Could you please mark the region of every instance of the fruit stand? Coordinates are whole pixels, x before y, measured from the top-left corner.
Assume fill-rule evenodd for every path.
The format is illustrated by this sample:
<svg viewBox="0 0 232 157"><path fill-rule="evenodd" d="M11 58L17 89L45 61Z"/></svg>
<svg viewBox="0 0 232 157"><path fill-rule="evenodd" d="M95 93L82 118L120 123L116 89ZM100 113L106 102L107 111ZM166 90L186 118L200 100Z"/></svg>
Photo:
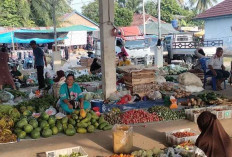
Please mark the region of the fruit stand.
<svg viewBox="0 0 232 157"><path fill-rule="evenodd" d="M0 93L0 97L2 105L0 105L0 143L5 143L20 142L31 139L48 138L52 136L73 136L76 134L83 134L111 130L114 125L128 125L132 127L135 125L148 124L166 121L170 121L182 119L187 119L195 122L200 113L204 111L209 111L217 115L217 119L227 119L232 118L231 114L232 110L231 104L231 100L213 92L193 93L185 90L179 83L174 81L156 82L155 78L160 71L156 69L129 69L121 71L120 78L124 78L124 83L118 83L118 90L110 96L108 100L103 100L103 95L101 89L101 76L87 75L82 75L75 79L83 90L84 100L91 102L95 100L101 100L102 103L96 111L94 108L85 111L86 115L82 115L79 110L75 110L71 115L63 115L56 106L57 100L50 94L35 95L33 98L29 98L29 92L16 91L12 90L5 90ZM174 134L170 134L171 138L167 142L173 141L173 136L177 135L176 139L182 142L171 143L171 146L178 145L171 148L162 149L142 150L124 154L122 155L129 156L149 156L156 154L164 154L181 152L186 153L186 147L192 150L197 150L194 146L194 140L190 143L186 140L179 140L178 138L183 139L184 134L194 136L198 134L190 131L183 134L181 130ZM176 99L178 107L177 109L170 109L171 104L170 95ZM75 151L72 155L80 156L85 154L79 154ZM145 75L147 79L143 79ZM116 154L111 156L117 156Z"/></svg>

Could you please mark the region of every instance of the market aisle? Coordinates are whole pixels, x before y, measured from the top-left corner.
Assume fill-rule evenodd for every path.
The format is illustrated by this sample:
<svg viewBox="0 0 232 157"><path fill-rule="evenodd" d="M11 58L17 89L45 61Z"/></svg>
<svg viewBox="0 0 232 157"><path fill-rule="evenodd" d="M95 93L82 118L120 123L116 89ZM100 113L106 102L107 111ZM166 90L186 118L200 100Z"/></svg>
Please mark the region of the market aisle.
<svg viewBox="0 0 232 157"><path fill-rule="evenodd" d="M0 157L36 157L36 153L53 150L77 146L82 146L85 150L88 153L89 157L104 156L108 156L112 154L113 149L112 144L112 140L111 131L105 131L103 132L97 132L89 134L77 134L71 137L65 136L64 135L60 136L51 137L47 139L32 140L19 142L19 143L12 144L0 145ZM196 124L187 120L176 120L178 121L160 122L146 125L134 126L134 146L133 150L141 149L150 149L156 147L162 148L166 145L165 132L168 131L176 130L190 127L198 131ZM222 120L221 122L224 127L231 137L232 135L232 130L231 128L232 124L232 120L231 119L227 120Z"/></svg>

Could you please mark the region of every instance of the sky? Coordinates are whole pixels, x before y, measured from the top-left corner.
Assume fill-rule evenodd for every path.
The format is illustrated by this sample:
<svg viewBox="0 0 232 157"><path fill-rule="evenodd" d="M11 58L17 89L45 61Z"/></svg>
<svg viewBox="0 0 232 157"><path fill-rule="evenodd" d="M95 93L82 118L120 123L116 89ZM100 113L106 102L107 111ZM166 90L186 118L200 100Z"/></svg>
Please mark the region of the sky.
<svg viewBox="0 0 232 157"><path fill-rule="evenodd" d="M81 8L83 5L87 5L89 3L95 1L93 0L73 0L71 7L79 12L81 12ZM218 0L218 3L222 2L224 0ZM146 0L144 1L148 1L150 0ZM185 0L186 2L189 0Z"/></svg>

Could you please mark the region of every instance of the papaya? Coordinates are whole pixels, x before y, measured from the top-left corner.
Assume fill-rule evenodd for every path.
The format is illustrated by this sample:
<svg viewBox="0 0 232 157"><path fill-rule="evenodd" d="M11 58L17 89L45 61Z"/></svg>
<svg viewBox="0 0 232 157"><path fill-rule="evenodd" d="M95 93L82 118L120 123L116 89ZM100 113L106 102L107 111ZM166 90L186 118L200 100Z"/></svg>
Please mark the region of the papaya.
<svg viewBox="0 0 232 157"><path fill-rule="evenodd" d="M96 114L94 115L92 115L92 119L94 119L98 120L99 118Z"/></svg>
<svg viewBox="0 0 232 157"><path fill-rule="evenodd" d="M83 119L84 118L86 117L86 113L84 109L81 109L80 111L80 115Z"/></svg>
<svg viewBox="0 0 232 157"><path fill-rule="evenodd" d="M112 128L112 125L106 125L103 129L104 131L109 130L113 129Z"/></svg>
<svg viewBox="0 0 232 157"><path fill-rule="evenodd" d="M88 124L87 123L79 122L81 123L77 123L77 127L80 128L84 128L88 127Z"/></svg>
<svg viewBox="0 0 232 157"><path fill-rule="evenodd" d="M104 123L102 122L106 122L103 116L102 115L99 119L99 124Z"/></svg>
<svg viewBox="0 0 232 157"><path fill-rule="evenodd" d="M96 121L94 124L95 129L96 127L97 129L99 125Z"/></svg>
<svg viewBox="0 0 232 157"><path fill-rule="evenodd" d="M96 119L91 119L91 123L94 124L96 121Z"/></svg>
<svg viewBox="0 0 232 157"><path fill-rule="evenodd" d="M93 125L89 125L87 128L87 131L90 133L94 132L95 128Z"/></svg>
<svg viewBox="0 0 232 157"><path fill-rule="evenodd" d="M85 119L81 120L82 123L88 123L91 119L91 115L92 114L88 113Z"/></svg>
<svg viewBox="0 0 232 157"><path fill-rule="evenodd" d="M99 125L99 129L101 130L107 125L109 124L106 122L104 122Z"/></svg>
<svg viewBox="0 0 232 157"><path fill-rule="evenodd" d="M84 128L78 128L77 131L77 133L83 134L87 133L87 130Z"/></svg>

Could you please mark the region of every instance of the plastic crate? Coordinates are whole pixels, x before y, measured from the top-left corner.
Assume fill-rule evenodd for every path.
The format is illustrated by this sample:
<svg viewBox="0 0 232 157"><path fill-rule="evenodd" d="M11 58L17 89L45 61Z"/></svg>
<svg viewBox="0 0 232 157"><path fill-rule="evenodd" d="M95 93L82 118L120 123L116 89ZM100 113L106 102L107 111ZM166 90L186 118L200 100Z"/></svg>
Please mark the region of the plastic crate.
<svg viewBox="0 0 232 157"><path fill-rule="evenodd" d="M216 112L217 118L218 119L224 119L225 115L225 112L223 111L218 111Z"/></svg>
<svg viewBox="0 0 232 157"><path fill-rule="evenodd" d="M88 155L81 146L76 146L78 147L74 147L63 149L55 150L46 152L46 157L59 157L59 155L69 155L73 152L77 152L76 153L80 152L83 156L79 156L82 157L88 157Z"/></svg>
<svg viewBox="0 0 232 157"><path fill-rule="evenodd" d="M224 113L224 117L225 119L229 119L232 118L232 114L231 116L232 110L225 110Z"/></svg>
<svg viewBox="0 0 232 157"><path fill-rule="evenodd" d="M168 144L173 145L177 145L185 142L190 141L194 143L195 143L199 135L200 134L196 131L189 128L184 129L177 130L170 132L166 132L166 140ZM173 133L180 132L186 132L184 131L195 133L195 136L186 137L180 138L178 138L172 135Z"/></svg>

